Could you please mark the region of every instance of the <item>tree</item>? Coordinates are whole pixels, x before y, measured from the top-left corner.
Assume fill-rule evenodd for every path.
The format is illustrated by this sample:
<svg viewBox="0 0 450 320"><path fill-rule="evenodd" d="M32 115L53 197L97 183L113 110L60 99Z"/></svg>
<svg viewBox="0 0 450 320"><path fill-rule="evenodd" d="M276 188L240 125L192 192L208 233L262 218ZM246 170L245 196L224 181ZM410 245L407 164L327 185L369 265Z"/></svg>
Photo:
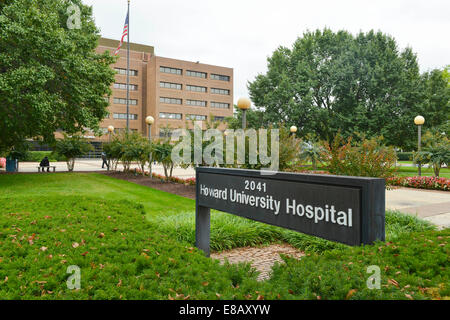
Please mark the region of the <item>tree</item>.
<svg viewBox="0 0 450 320"><path fill-rule="evenodd" d="M116 60L109 53L99 54L95 52L100 37L92 16L92 8L82 4L81 0L66 1L62 0L12 0L0 2L0 120L0 150L6 150L28 138L41 138L47 142L55 142L54 132L60 129L69 134L81 133L85 128L98 129L98 124L107 114L108 101L104 98L111 94L110 87L114 80L114 72L109 65ZM75 12L67 9L74 3L80 10L80 29L68 29L68 20Z"/></svg>
<svg viewBox="0 0 450 320"><path fill-rule="evenodd" d="M125 133L122 138L122 144L121 159L124 166L124 171L129 171L130 169L131 162L135 161L138 163L142 173L142 175L145 175L145 166L148 161L149 163L151 149L149 141L139 133L135 132L133 133Z"/></svg>
<svg viewBox="0 0 450 320"><path fill-rule="evenodd" d="M76 158L85 154L93 149L92 145L84 138L79 135L68 136L67 134L64 134L64 138L58 140L55 144L55 149L54 147L55 152L62 156L64 156L66 159L68 170L70 172L74 171L75 158Z"/></svg>
<svg viewBox="0 0 450 320"><path fill-rule="evenodd" d="M440 171L443 165L448 165L450 162L450 140L445 134L441 133L433 133L430 131L423 136L424 147L422 151L415 153L414 158L416 163L420 162L422 164L430 164L433 168L434 173L436 177L439 177Z"/></svg>
<svg viewBox="0 0 450 320"><path fill-rule="evenodd" d="M175 165L172 159L172 155L173 145L171 144L169 139L160 139L160 140L152 142L153 159L157 162L163 165L164 173L167 181L172 177L174 165Z"/></svg>
<svg viewBox="0 0 450 320"><path fill-rule="evenodd" d="M261 110L256 110L251 108L247 110L246 114L246 118L247 128L251 128L255 129L266 128L268 127L270 123L264 120L264 112ZM236 130L242 128L242 111L235 104L234 109L235 111L233 117L228 117L224 120L228 123L228 128Z"/></svg>
<svg viewBox="0 0 450 320"><path fill-rule="evenodd" d="M301 150L299 155L299 159L302 160L311 161L313 170L317 170L317 163L321 161L323 153L323 148L318 142L314 141L310 141L306 142L303 142L301 146Z"/></svg>
<svg viewBox="0 0 450 320"><path fill-rule="evenodd" d="M280 120L298 127L300 136L304 137L311 132L317 134L321 140L331 142L339 130L345 138L357 132L363 132L369 137L384 136L386 144L407 148L413 148L416 129L412 120L417 114L426 113L427 106L424 101L423 89L416 56L409 47L400 52L393 37L377 32L360 33L355 36L345 31L334 32L328 29L307 32L295 42L292 48L279 47L268 60L268 70L266 74L260 74L248 86L252 100L258 109L264 111L264 121L275 123Z"/></svg>
<svg viewBox="0 0 450 320"><path fill-rule="evenodd" d="M425 115L427 128L434 128L440 126L447 121L450 120L450 86L448 72L448 67L442 70L436 69L422 74L422 91L423 97L422 108L423 110L421 114Z"/></svg>

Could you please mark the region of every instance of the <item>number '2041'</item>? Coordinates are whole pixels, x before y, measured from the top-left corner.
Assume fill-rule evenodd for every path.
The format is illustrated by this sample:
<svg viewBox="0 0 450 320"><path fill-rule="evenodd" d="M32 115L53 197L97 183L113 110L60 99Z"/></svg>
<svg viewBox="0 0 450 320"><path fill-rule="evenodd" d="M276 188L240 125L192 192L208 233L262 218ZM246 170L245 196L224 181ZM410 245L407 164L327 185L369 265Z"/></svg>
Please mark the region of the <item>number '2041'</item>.
<svg viewBox="0 0 450 320"><path fill-rule="evenodd" d="M245 180L245 190L256 191L254 190L265 192L267 191L267 188L266 183L256 182L252 180Z"/></svg>

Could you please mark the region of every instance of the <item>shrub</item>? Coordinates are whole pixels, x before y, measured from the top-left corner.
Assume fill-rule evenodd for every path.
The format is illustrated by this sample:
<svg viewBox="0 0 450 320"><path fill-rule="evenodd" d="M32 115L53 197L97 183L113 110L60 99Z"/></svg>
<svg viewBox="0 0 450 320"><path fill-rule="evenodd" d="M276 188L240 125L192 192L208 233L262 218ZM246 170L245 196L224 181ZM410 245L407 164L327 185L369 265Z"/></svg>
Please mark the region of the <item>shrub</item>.
<svg viewBox="0 0 450 320"><path fill-rule="evenodd" d="M207 163L202 156L202 161L197 163L195 157L196 151L194 141L194 130L187 130L187 134L190 135L191 146L190 151L190 162L183 165L183 167L203 165L204 166L217 165L221 167L238 168L258 170L269 167L269 164L265 164L261 163L261 155L259 152L260 141L258 132L254 129L249 129L244 137L241 131L235 131L232 137L229 130L227 135L224 134L223 139L222 150L218 147L211 152L212 157L215 156L214 152L221 153L217 155L219 159L223 160L221 164L215 164ZM267 130L267 151L266 156L270 158L272 154L271 145L272 129L279 129L279 148L278 152L279 170L282 171L288 168L295 162L299 153L301 140L296 138L290 134L289 129L279 123L277 127L270 127ZM197 153L205 154L205 149L214 143L214 136L209 140L204 138L205 132L202 132L203 137L201 146L202 150L197 150ZM245 145L245 158L238 158L238 145ZM228 141L233 144L233 156L227 153ZM215 129L207 124L208 129ZM227 163L230 157L232 163ZM254 149L249 147L251 146L256 148Z"/></svg>
<svg viewBox="0 0 450 320"><path fill-rule="evenodd" d="M320 163L323 155L324 149L323 151L323 146L319 143L315 141L311 141L306 143L306 142L302 143L301 150L299 157L300 161L301 160L311 161L313 170L317 170L317 164Z"/></svg>
<svg viewBox="0 0 450 320"><path fill-rule="evenodd" d="M30 162L39 162L46 156L48 157L50 162L65 161L67 159L63 156L51 151L32 151L28 153L30 154L29 155L25 161Z"/></svg>
<svg viewBox="0 0 450 320"><path fill-rule="evenodd" d="M430 164L433 168L434 173L436 177L439 177L440 171L442 166L450 163L450 139L447 138L447 136L439 133L433 135L431 132L427 132L424 136L423 140L425 145L423 151L414 154L414 160L417 164L419 162L423 164Z"/></svg>
<svg viewBox="0 0 450 320"><path fill-rule="evenodd" d="M324 145L323 157L329 164L328 169L330 173L338 175L358 176L386 178L393 176L394 171L393 167L396 161L396 156L395 151L392 147L388 147L381 144L382 137L368 139L361 137L360 141L352 143L351 137L346 142L339 133L335 137L332 144L325 142Z"/></svg>
<svg viewBox="0 0 450 320"><path fill-rule="evenodd" d="M112 162L111 166L113 170L117 170L117 166L119 162L122 162L125 171L129 171L132 162L137 162L140 168L139 172L144 173L146 164L149 162L151 151L151 146L147 138L136 132L130 133L123 132L122 134L114 135L112 141L104 145L103 149L108 159Z"/></svg>
<svg viewBox="0 0 450 320"><path fill-rule="evenodd" d="M153 154L152 159L159 163L163 165L164 173L167 181L172 177L174 165L175 165L172 159L172 154L173 146L168 139L163 140L157 140L152 143L152 152Z"/></svg>
<svg viewBox="0 0 450 320"><path fill-rule="evenodd" d="M75 162L75 158L83 155L92 150L92 145L89 144L86 139L79 135L67 136L69 135L64 134L64 138L57 141L55 145L55 152L62 156L66 158L67 165L69 173L73 171Z"/></svg>
<svg viewBox="0 0 450 320"><path fill-rule="evenodd" d="M413 152L397 152L397 157L398 161L412 161L413 159Z"/></svg>

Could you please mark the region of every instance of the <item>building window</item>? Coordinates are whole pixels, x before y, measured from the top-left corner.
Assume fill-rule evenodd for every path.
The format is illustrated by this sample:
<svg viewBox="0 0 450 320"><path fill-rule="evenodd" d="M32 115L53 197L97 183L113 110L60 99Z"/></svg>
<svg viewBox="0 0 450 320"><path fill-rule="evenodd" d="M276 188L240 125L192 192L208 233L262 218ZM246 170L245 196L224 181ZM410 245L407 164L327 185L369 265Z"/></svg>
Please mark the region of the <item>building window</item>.
<svg viewBox="0 0 450 320"><path fill-rule="evenodd" d="M230 104L228 103L212 102L211 103L211 107L213 108L228 109L230 108Z"/></svg>
<svg viewBox="0 0 450 320"><path fill-rule="evenodd" d="M230 90L226 89L212 88L211 89L211 93L215 94L226 95L230 95Z"/></svg>
<svg viewBox="0 0 450 320"><path fill-rule="evenodd" d="M187 114L186 117L187 120L202 121L206 121L207 117L208 116L203 115Z"/></svg>
<svg viewBox="0 0 450 320"><path fill-rule="evenodd" d="M182 99L175 98L161 97L160 98L160 103L170 104L174 104L181 105L182 103Z"/></svg>
<svg viewBox="0 0 450 320"><path fill-rule="evenodd" d="M196 92L201 92L203 93L207 92L207 88L205 87L189 85L187 85L186 88L186 90Z"/></svg>
<svg viewBox="0 0 450 320"><path fill-rule="evenodd" d="M126 90L127 88L127 84L121 83L115 83L114 86L115 90L116 89ZM137 91L138 86L133 84L131 84L129 85L130 91Z"/></svg>
<svg viewBox="0 0 450 320"><path fill-rule="evenodd" d="M120 120L125 119L126 121L127 117L127 114L125 113L114 113L113 116L114 119L122 119ZM132 120L138 120L138 115L136 114L129 114L129 119Z"/></svg>
<svg viewBox="0 0 450 320"><path fill-rule="evenodd" d="M114 98L113 101L114 104L121 104L126 105L127 103L127 99L121 98ZM132 105L136 105L138 104L138 100L133 99L129 99L129 104Z"/></svg>
<svg viewBox="0 0 450 320"><path fill-rule="evenodd" d="M117 73L121 75L126 75L127 73L127 69L121 68L114 68ZM130 68L129 73L129 75L132 76L136 76L138 75L138 71L136 70L131 70Z"/></svg>
<svg viewBox="0 0 450 320"><path fill-rule="evenodd" d="M126 128L115 128L114 132L118 134L121 134L126 132ZM129 130L132 132L137 132L137 129L134 129L130 128Z"/></svg>
<svg viewBox="0 0 450 320"><path fill-rule="evenodd" d="M164 82L160 82L160 87L163 88L179 90L182 90L182 86L181 84L173 83Z"/></svg>
<svg viewBox="0 0 450 320"><path fill-rule="evenodd" d="M176 113L168 113L160 112L159 114L159 118L162 119L168 119L181 120L182 118L182 114Z"/></svg>
<svg viewBox="0 0 450 320"><path fill-rule="evenodd" d="M186 100L186 105L196 107L206 107L206 101L196 100Z"/></svg>
<svg viewBox="0 0 450 320"><path fill-rule="evenodd" d="M187 77L188 76L202 78L206 79L207 75L207 73L194 71L188 70L186 72Z"/></svg>
<svg viewBox="0 0 450 320"><path fill-rule="evenodd" d="M161 130L160 128L159 135L161 138L165 138L178 137L180 136L180 134L177 130L176 132L177 129L174 129L162 128Z"/></svg>
<svg viewBox="0 0 450 320"><path fill-rule="evenodd" d="M172 68L168 67L160 66L160 72L163 73L179 75L182 75L182 69Z"/></svg>
<svg viewBox="0 0 450 320"><path fill-rule="evenodd" d="M211 74L211 79L213 80L217 80L229 82L230 81L230 77L228 76L216 74Z"/></svg>
<svg viewBox="0 0 450 320"><path fill-rule="evenodd" d="M213 116L213 121L224 121L225 119L225 117L223 116Z"/></svg>

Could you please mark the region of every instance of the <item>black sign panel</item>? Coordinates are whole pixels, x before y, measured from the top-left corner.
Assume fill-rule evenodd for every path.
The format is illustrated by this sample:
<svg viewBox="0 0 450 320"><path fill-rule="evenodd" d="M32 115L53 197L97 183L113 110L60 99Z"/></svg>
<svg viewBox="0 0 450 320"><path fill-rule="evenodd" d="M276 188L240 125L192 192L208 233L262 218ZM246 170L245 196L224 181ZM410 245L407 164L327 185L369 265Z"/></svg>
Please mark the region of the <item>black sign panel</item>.
<svg viewBox="0 0 450 320"><path fill-rule="evenodd" d="M261 175L261 171L230 169L208 168L197 168L197 221L196 226L197 246L209 253L209 212L210 208L240 216L257 221L294 230L300 232L351 245L358 245L384 239L385 183L383 179L283 173L276 173L272 175Z"/></svg>

